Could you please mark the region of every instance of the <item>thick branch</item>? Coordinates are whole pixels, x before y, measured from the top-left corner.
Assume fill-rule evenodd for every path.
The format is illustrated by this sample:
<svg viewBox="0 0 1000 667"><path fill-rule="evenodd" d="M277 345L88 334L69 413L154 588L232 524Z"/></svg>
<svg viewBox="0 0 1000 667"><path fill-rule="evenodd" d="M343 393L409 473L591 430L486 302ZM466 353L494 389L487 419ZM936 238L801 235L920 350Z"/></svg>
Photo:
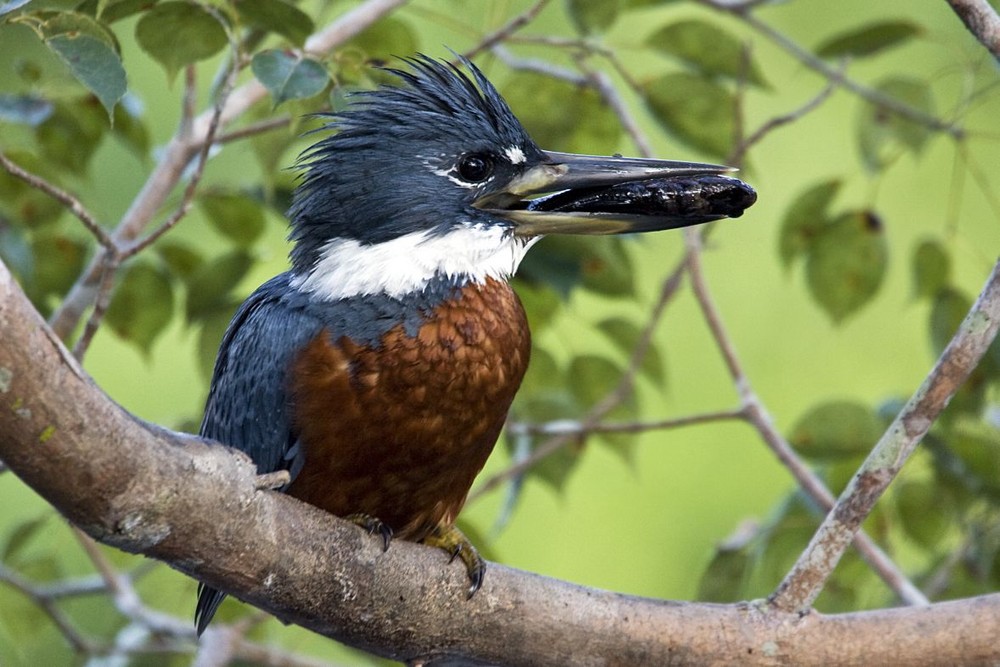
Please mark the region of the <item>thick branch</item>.
<svg viewBox="0 0 1000 667"><path fill-rule="evenodd" d="M798 664L802 665L980 663L1000 656L995 638L1000 632L1000 594L917 609L896 609L837 616L782 614L762 605L716 605L663 602L592 590L493 564L483 589L471 600L464 599L465 574L437 550L397 541L387 553L357 527L281 494L258 490L254 466L241 454L141 422L110 401L81 370L0 263L0 443L0 456L17 475L94 538L126 551L148 555L232 593L288 621L385 656L423 662L454 660L510 664Z"/></svg>
<svg viewBox="0 0 1000 667"><path fill-rule="evenodd" d="M1000 62L1000 16L987 0L946 0L963 22L972 35Z"/></svg>
<svg viewBox="0 0 1000 667"><path fill-rule="evenodd" d="M976 302L929 374L875 446L823 522L793 568L779 586L771 600L779 608L786 611L807 609L820 593L827 579L874 506L936 419L981 360L1000 329L1000 262L998 262Z"/></svg>

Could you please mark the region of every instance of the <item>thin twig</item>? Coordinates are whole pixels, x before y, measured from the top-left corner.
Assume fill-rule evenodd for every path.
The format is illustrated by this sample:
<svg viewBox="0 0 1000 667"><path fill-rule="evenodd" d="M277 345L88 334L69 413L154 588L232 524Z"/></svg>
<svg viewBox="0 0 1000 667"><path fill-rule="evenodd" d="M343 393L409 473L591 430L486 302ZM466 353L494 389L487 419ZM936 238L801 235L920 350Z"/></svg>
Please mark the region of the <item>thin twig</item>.
<svg viewBox="0 0 1000 667"><path fill-rule="evenodd" d="M466 58L472 59L478 54L491 49L534 20L551 0L536 0L536 2L526 10L512 19L495 31L487 35L475 46L464 54Z"/></svg>
<svg viewBox="0 0 1000 667"><path fill-rule="evenodd" d="M609 107L617 116L621 124L642 156L651 157L653 153L653 148L651 143L632 114L621 95L607 74L589 66L581 57L576 63L585 74L588 80Z"/></svg>
<svg viewBox="0 0 1000 667"><path fill-rule="evenodd" d="M116 252L117 248L113 239L77 197L61 189L43 178L24 169L12 161L0 151L0 164L7 172L23 181L32 187L48 195L65 206L74 216L78 218L104 248L111 252Z"/></svg>
<svg viewBox="0 0 1000 667"><path fill-rule="evenodd" d="M875 105L936 131L944 132L957 140L963 138L965 133L961 127L936 117L879 91L859 83L848 77L842 72L807 50L773 27L755 16L749 9L753 5L746 3L732 3L721 0L699 0L702 4L727 13L737 18L793 56L807 67L817 72L830 81Z"/></svg>
<svg viewBox="0 0 1000 667"><path fill-rule="evenodd" d="M987 0L946 0L963 22L969 31L993 56L996 60L1000 61L1000 16Z"/></svg>
<svg viewBox="0 0 1000 667"><path fill-rule="evenodd" d="M785 611L804 611L811 606L862 523L941 412L978 364L1000 329L1000 262L997 262L979 297L931 371L872 450L815 534L806 549L770 599L773 606Z"/></svg>
<svg viewBox="0 0 1000 667"><path fill-rule="evenodd" d="M197 100L197 72L196 68L193 64L189 64L184 68L185 78L185 82L184 91L182 95L181 116L179 123L179 132L184 136L190 136L192 132L195 115Z"/></svg>
<svg viewBox="0 0 1000 667"><path fill-rule="evenodd" d="M500 45L494 45L491 50L505 65L514 70L533 72L568 82L574 85L589 85L589 82L585 76L566 68L557 66L542 60L527 58L522 58L515 56L507 49Z"/></svg>
<svg viewBox="0 0 1000 667"><path fill-rule="evenodd" d="M264 133L287 126L292 122L292 116L278 116L244 126L236 130L219 134L214 138L214 143L219 145L228 143Z"/></svg>
<svg viewBox="0 0 1000 667"><path fill-rule="evenodd" d="M743 140L737 143L732 153L727 159L727 164L741 164L748 150L760 142L769 134L780 127L798 120L817 108L829 97L836 88L836 83L829 79L826 85L818 94L801 106L788 113L771 118Z"/></svg>
<svg viewBox="0 0 1000 667"><path fill-rule="evenodd" d="M154 243L175 226L182 219L187 215L193 203L196 192L202 178L227 99L234 86L239 67L234 65L230 70L229 74L216 102L211 116L206 134L198 153L196 166L189 179L184 191L180 202L171 216L146 237L136 241L122 251L122 258L128 258L140 252ZM239 60L234 55L234 62Z"/></svg>
<svg viewBox="0 0 1000 667"><path fill-rule="evenodd" d="M78 361L82 361L110 305L116 275L120 265L120 251L113 254L107 254L103 263L101 280L98 286L97 297L89 317L79 338L73 346L73 355Z"/></svg>
<svg viewBox="0 0 1000 667"><path fill-rule="evenodd" d="M746 420L746 412L742 409L710 412L669 419L643 422L613 423L603 423L588 426L577 420L559 420L541 423L511 422L506 426L512 435L578 436L606 433L640 433L657 430L666 430L720 421L737 420Z"/></svg>
<svg viewBox="0 0 1000 667"><path fill-rule="evenodd" d="M194 639L195 633L193 625L180 620L170 615L147 608L143 603L132 582L131 578L117 571L100 549L99 545L80 529L72 526L72 533L105 583L111 599L119 613L155 633L181 638Z"/></svg>
<svg viewBox="0 0 1000 667"><path fill-rule="evenodd" d="M30 599L46 614L76 653L91 654L98 653L102 649L97 643L79 633L73 625L70 619L55 603L54 598L41 592L37 585L0 563L0 581L4 582Z"/></svg>

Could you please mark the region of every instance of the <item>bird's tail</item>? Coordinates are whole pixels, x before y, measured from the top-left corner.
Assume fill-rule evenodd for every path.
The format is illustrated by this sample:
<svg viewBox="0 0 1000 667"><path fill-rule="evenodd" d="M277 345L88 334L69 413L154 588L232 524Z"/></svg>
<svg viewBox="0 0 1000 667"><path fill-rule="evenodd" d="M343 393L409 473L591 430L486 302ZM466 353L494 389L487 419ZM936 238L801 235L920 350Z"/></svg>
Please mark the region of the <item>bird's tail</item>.
<svg viewBox="0 0 1000 667"><path fill-rule="evenodd" d="M199 583L197 597L197 602L195 612L195 623L198 637L201 636L211 621L224 598L226 594L218 590Z"/></svg>

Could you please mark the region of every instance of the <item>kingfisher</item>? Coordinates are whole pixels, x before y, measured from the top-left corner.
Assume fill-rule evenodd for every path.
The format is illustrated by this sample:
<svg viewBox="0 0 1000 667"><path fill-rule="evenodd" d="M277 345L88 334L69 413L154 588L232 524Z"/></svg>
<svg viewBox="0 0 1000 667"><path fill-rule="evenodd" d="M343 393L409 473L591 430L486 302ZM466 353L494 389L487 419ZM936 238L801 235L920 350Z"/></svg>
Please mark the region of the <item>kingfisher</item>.
<svg viewBox="0 0 1000 667"><path fill-rule="evenodd" d="M508 282L528 250L545 234L610 234L667 229L739 215L756 197L748 185L724 175L732 169L712 164L557 153L539 148L483 73L465 57L454 63L420 55L404 59L404 69L388 68L398 82L354 95L345 110L329 115L328 134L299 158L303 173L290 208L290 269L261 285L238 309L220 344L200 434L248 453L261 474L287 470L290 480L281 491L352 522L380 538L385 549L393 537L442 548L466 566L470 597L482 585L486 563L455 524L473 482L494 447L529 361L530 335L523 307ZM200 636L226 594L201 583L194 619Z"/></svg>

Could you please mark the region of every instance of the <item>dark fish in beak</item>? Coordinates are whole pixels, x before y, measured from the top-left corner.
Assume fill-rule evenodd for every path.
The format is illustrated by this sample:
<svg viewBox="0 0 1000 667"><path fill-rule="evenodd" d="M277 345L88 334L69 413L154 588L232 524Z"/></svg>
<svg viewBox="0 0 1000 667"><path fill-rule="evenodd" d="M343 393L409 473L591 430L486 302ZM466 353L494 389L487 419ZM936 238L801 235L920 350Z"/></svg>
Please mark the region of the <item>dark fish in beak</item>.
<svg viewBox="0 0 1000 667"><path fill-rule="evenodd" d="M724 218L736 218L742 216L746 209L755 203L757 196L753 188L741 180L726 176L709 174L697 176L662 178L622 183L604 188L591 188L564 191L530 201L526 210L547 212L616 214L632 222L624 232L641 232L690 226ZM615 229L609 228L606 233L617 233Z"/></svg>
<svg viewBox="0 0 1000 667"><path fill-rule="evenodd" d="M589 156L560 153L546 153L547 159L513 181L500 193L495 193L477 205L514 222L516 235L529 237L550 234L611 234L654 231L690 226L727 217L738 217L757 200L755 191L743 181L723 175L736 169L718 165L634 158ZM529 196L544 193L552 193L532 200Z"/></svg>

